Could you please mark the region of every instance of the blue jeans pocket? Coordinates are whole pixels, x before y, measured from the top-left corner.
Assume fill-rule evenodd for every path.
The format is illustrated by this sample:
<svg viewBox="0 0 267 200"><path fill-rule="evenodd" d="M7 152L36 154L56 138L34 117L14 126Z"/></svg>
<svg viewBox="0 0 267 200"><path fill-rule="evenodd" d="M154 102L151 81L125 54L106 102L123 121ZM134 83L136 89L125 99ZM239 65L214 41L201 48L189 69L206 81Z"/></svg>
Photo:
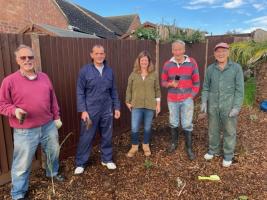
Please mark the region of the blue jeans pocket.
<svg viewBox="0 0 267 200"><path fill-rule="evenodd" d="M27 135L29 131L27 130L29 129L22 129L18 128L20 129L14 128L14 134L25 135Z"/></svg>

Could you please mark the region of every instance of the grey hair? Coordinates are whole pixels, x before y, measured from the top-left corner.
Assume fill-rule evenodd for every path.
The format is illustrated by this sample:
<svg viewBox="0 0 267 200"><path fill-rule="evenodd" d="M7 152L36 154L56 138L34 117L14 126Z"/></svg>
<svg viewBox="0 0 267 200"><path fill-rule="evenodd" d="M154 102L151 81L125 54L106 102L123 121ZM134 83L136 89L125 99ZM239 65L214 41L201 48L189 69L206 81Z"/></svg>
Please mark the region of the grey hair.
<svg viewBox="0 0 267 200"><path fill-rule="evenodd" d="M97 44L92 47L91 52L93 52L94 48L103 48L105 50L103 46L99 44Z"/></svg>
<svg viewBox="0 0 267 200"><path fill-rule="evenodd" d="M179 44L185 47L185 42L181 40L177 40L172 43L172 48L175 44Z"/></svg>
<svg viewBox="0 0 267 200"><path fill-rule="evenodd" d="M32 48L29 46L22 44L21 45L20 44L14 52L15 56L17 57L18 52L22 49L29 49L29 50L33 52L31 53L34 53Z"/></svg>

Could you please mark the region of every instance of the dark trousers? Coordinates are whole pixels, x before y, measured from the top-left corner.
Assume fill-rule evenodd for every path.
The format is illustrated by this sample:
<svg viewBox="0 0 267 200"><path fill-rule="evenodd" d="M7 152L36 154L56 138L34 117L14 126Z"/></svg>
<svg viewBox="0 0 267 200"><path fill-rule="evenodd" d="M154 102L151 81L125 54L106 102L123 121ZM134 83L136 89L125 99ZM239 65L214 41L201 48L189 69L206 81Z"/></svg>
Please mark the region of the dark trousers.
<svg viewBox="0 0 267 200"><path fill-rule="evenodd" d="M77 149L76 158L76 166L80 166L84 167L88 161L91 152L93 140L95 137L98 128L101 134L101 158L102 162L107 162L112 161L112 138L113 120L113 116L112 109L107 109L104 111L100 112L94 116L89 116L93 123L93 126L87 130L83 121L81 121L81 129L79 141Z"/></svg>

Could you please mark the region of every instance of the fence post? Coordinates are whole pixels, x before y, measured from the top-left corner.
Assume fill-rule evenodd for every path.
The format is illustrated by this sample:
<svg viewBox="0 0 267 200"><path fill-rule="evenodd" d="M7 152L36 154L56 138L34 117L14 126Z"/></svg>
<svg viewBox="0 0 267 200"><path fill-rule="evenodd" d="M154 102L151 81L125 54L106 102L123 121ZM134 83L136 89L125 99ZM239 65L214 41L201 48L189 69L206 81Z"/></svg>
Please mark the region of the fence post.
<svg viewBox="0 0 267 200"><path fill-rule="evenodd" d="M42 71L41 62L41 56L40 49L39 36L35 33L31 34L31 36L32 48L35 54L35 67L36 71Z"/></svg>
<svg viewBox="0 0 267 200"><path fill-rule="evenodd" d="M31 33L31 38L32 48L34 52L35 58L35 70L41 72L42 70L41 56L40 47L39 37L38 34L34 33L32 35ZM42 150L38 150L37 154L37 158L40 159L41 165L44 170L46 167L45 162L46 164L46 156Z"/></svg>
<svg viewBox="0 0 267 200"><path fill-rule="evenodd" d="M205 57L204 73L204 78L205 80L207 66L208 62L208 48L209 50L208 46L209 44L209 40L207 37L206 42Z"/></svg>
<svg viewBox="0 0 267 200"><path fill-rule="evenodd" d="M159 56L160 58L159 52L160 54L159 50L160 51L159 47L160 41L159 43L159 38L157 38L156 41L156 56L155 69L158 74L159 72L159 58L160 60Z"/></svg>

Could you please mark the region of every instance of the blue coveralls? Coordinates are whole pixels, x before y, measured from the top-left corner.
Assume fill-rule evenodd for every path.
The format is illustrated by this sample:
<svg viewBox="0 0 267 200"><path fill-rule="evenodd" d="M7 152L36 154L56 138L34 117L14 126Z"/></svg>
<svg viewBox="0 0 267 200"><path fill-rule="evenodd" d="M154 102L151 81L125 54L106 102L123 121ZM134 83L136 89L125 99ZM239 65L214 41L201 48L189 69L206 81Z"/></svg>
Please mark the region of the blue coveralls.
<svg viewBox="0 0 267 200"><path fill-rule="evenodd" d="M113 72L111 68L104 62L104 66L102 76L93 64L86 65L80 70L77 82L77 108L78 112L82 112L87 111L89 116L93 123L93 126L87 130L84 123L81 119L81 129L79 141L76 156L76 166L84 167L86 164L90 155L93 140L96 134L97 128L101 134L101 160L106 163L112 160L112 145L113 113L113 109L118 110L120 109L120 104L114 78Z"/></svg>

